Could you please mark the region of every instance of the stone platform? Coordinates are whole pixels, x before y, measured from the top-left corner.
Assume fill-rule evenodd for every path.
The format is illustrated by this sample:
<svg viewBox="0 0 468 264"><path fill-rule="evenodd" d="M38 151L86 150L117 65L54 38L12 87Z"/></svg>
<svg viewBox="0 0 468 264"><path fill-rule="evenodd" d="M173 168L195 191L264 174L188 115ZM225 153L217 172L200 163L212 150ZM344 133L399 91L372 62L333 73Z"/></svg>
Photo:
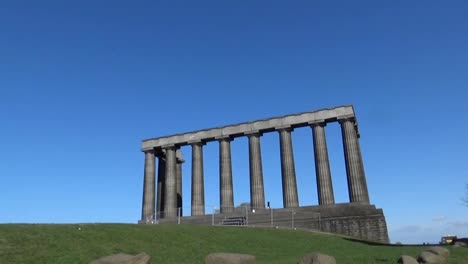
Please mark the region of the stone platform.
<svg viewBox="0 0 468 264"><path fill-rule="evenodd" d="M188 216L179 218L165 218L157 220L159 224L170 223L193 224L216 225L222 225L224 220L230 218L241 217L245 218L245 223L250 226L271 227L294 228L307 229L339 234L349 236L353 238L373 241L385 243L389 243L386 222L382 209L378 209L374 205L355 203L344 203L340 204L274 209L258 209L254 212L240 209L236 212L201 216Z"/></svg>

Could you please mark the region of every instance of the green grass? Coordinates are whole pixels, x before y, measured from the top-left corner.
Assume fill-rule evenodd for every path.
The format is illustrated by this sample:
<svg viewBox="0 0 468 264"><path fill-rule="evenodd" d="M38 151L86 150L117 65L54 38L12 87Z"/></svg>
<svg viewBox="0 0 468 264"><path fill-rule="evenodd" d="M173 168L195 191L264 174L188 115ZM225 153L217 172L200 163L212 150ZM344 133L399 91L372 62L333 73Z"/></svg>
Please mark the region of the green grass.
<svg viewBox="0 0 468 264"><path fill-rule="evenodd" d="M205 255L214 252L231 252L251 254L257 256L257 263L297 263L301 256L309 252L317 251L334 256L338 263L395 263L399 256L404 254L416 257L424 248L424 246L390 246L351 240L337 236L299 231L256 228L222 227L179 225L142 225L120 224L78 224L52 225L2 224L0 228L0 264L19 263L87 263L96 258L121 252L131 254L145 252L151 255L153 263L203 263ZM448 247L451 253L449 263L468 263L468 248L460 248Z"/></svg>

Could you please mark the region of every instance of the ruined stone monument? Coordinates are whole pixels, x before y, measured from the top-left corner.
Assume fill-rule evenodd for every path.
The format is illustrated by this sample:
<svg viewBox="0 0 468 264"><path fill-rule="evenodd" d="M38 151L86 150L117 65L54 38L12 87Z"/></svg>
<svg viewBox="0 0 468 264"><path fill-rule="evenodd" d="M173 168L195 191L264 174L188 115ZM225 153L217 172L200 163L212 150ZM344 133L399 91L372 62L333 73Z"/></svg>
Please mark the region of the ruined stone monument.
<svg viewBox="0 0 468 264"><path fill-rule="evenodd" d="M143 140L141 149L145 154L144 180L142 214L140 223L154 223L157 219L161 223L174 222L182 205L182 173L181 166L183 161L180 146L190 145L192 149L191 216L185 217L184 223L207 224L210 216L205 215L203 160L203 146L208 142L215 141L219 142L220 190L220 214L232 212L234 206L231 161L231 141L238 137L248 137L249 149L251 208L259 212L265 211L264 180L262 170L260 137L265 133L279 132L283 204L284 209L275 209L275 215L281 216L288 209L293 208L299 212L320 214L320 226L315 228L323 231L342 234L357 238L383 242L389 242L385 218L382 210L370 204L369 196L359 142L360 135L353 106L349 105L278 117L173 135ZM291 134L295 128L308 127L312 128L318 197L319 205L299 207ZM349 203L335 203L329 163L325 132L325 125L331 122L339 122L341 127L349 196ZM249 219L249 223L257 225L269 225L260 212ZM300 228L312 228L312 222L304 219L295 223ZM155 179L156 169L155 158L158 158L158 172L157 185ZM156 212L164 212L157 216Z"/></svg>

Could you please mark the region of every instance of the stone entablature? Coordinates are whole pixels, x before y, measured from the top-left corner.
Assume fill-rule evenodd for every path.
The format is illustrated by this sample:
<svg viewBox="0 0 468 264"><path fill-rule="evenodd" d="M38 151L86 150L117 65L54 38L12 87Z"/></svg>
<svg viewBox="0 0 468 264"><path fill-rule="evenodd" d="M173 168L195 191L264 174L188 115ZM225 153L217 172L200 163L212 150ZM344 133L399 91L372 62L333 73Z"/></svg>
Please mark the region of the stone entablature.
<svg viewBox="0 0 468 264"><path fill-rule="evenodd" d="M188 145L195 142L203 142L216 141L221 138L229 137L232 138L245 136L249 134L261 132L270 132L278 130L282 128L290 128L305 127L317 123L326 123L348 118L355 118L354 110L352 105L336 107L309 112L306 112L254 121L202 130L143 140L141 150L146 151L172 145L179 146Z"/></svg>

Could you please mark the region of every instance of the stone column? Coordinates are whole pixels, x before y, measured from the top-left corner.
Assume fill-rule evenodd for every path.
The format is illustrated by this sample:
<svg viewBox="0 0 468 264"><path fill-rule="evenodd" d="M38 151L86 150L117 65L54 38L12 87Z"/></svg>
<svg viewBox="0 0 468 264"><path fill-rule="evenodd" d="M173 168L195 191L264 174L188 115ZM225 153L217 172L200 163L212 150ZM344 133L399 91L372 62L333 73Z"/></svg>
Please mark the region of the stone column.
<svg viewBox="0 0 468 264"><path fill-rule="evenodd" d="M182 164L185 162L182 157L182 153L180 149L176 149L176 158L177 162L176 171L177 192L177 207L178 213L180 213L181 217L183 213L182 210L183 206L182 193Z"/></svg>
<svg viewBox="0 0 468 264"><path fill-rule="evenodd" d="M323 122L319 123L312 124L313 135L314 151L315 160L316 178L317 183L318 197L319 205L335 204L331 176L327 147L326 140L325 132L324 128L326 124Z"/></svg>
<svg viewBox="0 0 468 264"><path fill-rule="evenodd" d="M295 169L292 144L291 135L292 128L283 128L278 130L280 137L280 143L281 165L282 178L283 200L283 204L284 208L297 207L299 206L296 180Z"/></svg>
<svg viewBox="0 0 468 264"><path fill-rule="evenodd" d="M361 153L358 138L357 126L356 126L354 117L350 119L344 119L340 120L345 158L350 202L354 202L369 203L369 197Z"/></svg>
<svg viewBox="0 0 468 264"><path fill-rule="evenodd" d="M155 211L155 152L152 150L145 152L145 161L144 174L143 195L142 208L142 212L141 223L151 223L154 221Z"/></svg>
<svg viewBox="0 0 468 264"><path fill-rule="evenodd" d="M228 137L220 138L219 141L220 151L219 149L220 159L220 207L221 213L232 212L234 208L233 193L232 169L231 160L231 153L230 142L232 139Z"/></svg>
<svg viewBox="0 0 468 264"><path fill-rule="evenodd" d="M249 157L250 179L250 184L251 206L252 209L265 209L265 203L264 188L262 167L261 154L260 139L261 133L248 134L249 144Z"/></svg>
<svg viewBox="0 0 468 264"><path fill-rule="evenodd" d="M176 163L176 153L175 155L176 150L174 146L170 146L165 148L166 156L166 167L165 174L166 178L165 199L165 206L164 217L169 218L177 216L177 186Z"/></svg>
<svg viewBox="0 0 468 264"><path fill-rule="evenodd" d="M204 187L203 162L203 142L197 142L192 144L192 174L191 207L191 216L198 216L205 214Z"/></svg>
<svg viewBox="0 0 468 264"><path fill-rule="evenodd" d="M157 196L156 213L158 218L162 218L163 216L162 212L164 211L164 207L165 203L164 201L165 195L165 176L166 164L165 157L164 153L160 153L158 156L158 170L157 191Z"/></svg>

